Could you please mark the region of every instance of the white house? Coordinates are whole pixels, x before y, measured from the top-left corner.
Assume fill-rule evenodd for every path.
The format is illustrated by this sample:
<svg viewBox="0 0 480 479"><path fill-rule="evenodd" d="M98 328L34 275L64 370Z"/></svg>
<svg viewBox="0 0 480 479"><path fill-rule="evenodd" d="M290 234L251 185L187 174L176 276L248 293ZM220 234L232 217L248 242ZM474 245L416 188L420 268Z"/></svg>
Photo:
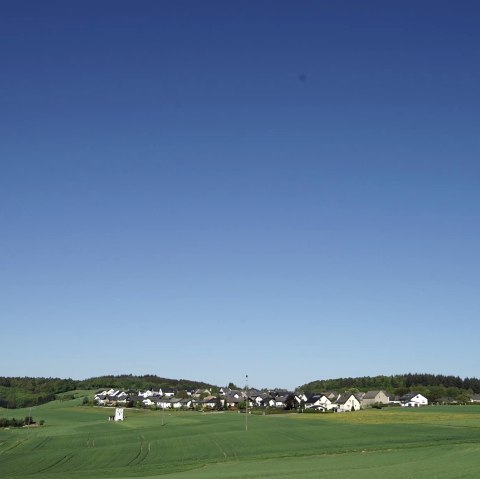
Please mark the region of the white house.
<svg viewBox="0 0 480 479"><path fill-rule="evenodd" d="M273 401L274 407L279 408L281 408L286 407L287 401L287 396L276 396Z"/></svg>
<svg viewBox="0 0 480 479"><path fill-rule="evenodd" d="M162 399L158 399L156 403L157 406L163 409L166 409L172 407L172 403L171 403L169 398L160 398Z"/></svg>
<svg viewBox="0 0 480 479"><path fill-rule="evenodd" d="M428 405L428 399L419 393L413 392L412 392L404 395L405 396L400 397L400 402L402 407L417 407L424 406Z"/></svg>
<svg viewBox="0 0 480 479"><path fill-rule="evenodd" d="M171 407L175 409L179 409L183 406L181 398L172 398L171 400L170 398Z"/></svg>
<svg viewBox="0 0 480 479"><path fill-rule="evenodd" d="M263 397L259 395L255 397L253 403L254 401L254 406L258 407L265 406Z"/></svg>
<svg viewBox="0 0 480 479"><path fill-rule="evenodd" d="M140 396L143 396L145 398L156 396L156 394L151 390L147 390L143 392L138 392L139 397Z"/></svg>
<svg viewBox="0 0 480 479"><path fill-rule="evenodd" d="M223 405L228 408L235 407L237 407L239 403L240 403L244 400L242 398L230 395L226 395L223 400Z"/></svg>
<svg viewBox="0 0 480 479"><path fill-rule="evenodd" d="M332 410L333 404L327 396L323 394L315 394L308 397L305 401L305 409L316 409L321 411Z"/></svg>
<svg viewBox="0 0 480 479"><path fill-rule="evenodd" d="M357 397L352 393L347 393L343 394L338 398L336 402L338 406L338 411L344 412L351 411L356 411L360 410L361 406L359 401Z"/></svg>
<svg viewBox="0 0 480 479"><path fill-rule="evenodd" d="M194 406L200 406L205 409L208 408L213 410L216 406L216 398L212 396L210 396L202 400L196 400L194 404L196 405Z"/></svg>
<svg viewBox="0 0 480 479"><path fill-rule="evenodd" d="M193 407L193 400L190 398L186 398L184 399L180 399L180 407L184 408L188 408L189 409Z"/></svg>

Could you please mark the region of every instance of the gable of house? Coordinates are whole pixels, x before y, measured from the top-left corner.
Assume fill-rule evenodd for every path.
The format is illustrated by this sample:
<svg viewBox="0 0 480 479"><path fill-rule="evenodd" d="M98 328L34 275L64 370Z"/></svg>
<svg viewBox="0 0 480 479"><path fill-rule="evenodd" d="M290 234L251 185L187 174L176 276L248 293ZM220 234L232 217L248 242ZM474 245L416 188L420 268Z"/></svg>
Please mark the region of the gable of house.
<svg viewBox="0 0 480 479"><path fill-rule="evenodd" d="M361 407L360 402L357 398L353 393L344 393L337 399L338 409L340 411L355 411L360 410Z"/></svg>
<svg viewBox="0 0 480 479"><path fill-rule="evenodd" d="M366 392L360 400L362 406L367 406L375 404L389 404L389 398L385 391L381 390L374 390Z"/></svg>
<svg viewBox="0 0 480 479"><path fill-rule="evenodd" d="M419 393L415 392L411 392L406 394L401 397L400 398L400 402L403 407L417 407L421 406L428 405L428 399Z"/></svg>

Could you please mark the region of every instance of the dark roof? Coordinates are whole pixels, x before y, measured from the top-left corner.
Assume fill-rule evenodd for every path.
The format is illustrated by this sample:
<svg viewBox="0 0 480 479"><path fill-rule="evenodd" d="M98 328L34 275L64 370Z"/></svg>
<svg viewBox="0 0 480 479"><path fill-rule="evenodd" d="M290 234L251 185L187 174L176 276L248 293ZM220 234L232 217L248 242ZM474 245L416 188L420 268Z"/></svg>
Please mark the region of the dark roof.
<svg viewBox="0 0 480 479"><path fill-rule="evenodd" d="M399 398L400 401L407 402L411 400L414 397L421 393L415 392L411 392L404 395Z"/></svg>
<svg viewBox="0 0 480 479"><path fill-rule="evenodd" d="M363 399L375 399L375 398L380 392L384 392L383 391L379 390L373 390L375 391L370 391L366 392L364 396L363 395ZM386 394L388 396L385 392L383 393Z"/></svg>
<svg viewBox="0 0 480 479"><path fill-rule="evenodd" d="M339 395L334 391L328 391L324 392L325 396L330 399L331 398L335 398Z"/></svg>
<svg viewBox="0 0 480 479"><path fill-rule="evenodd" d="M225 401L227 401L229 403L239 403L243 401L243 399L242 398L238 398L234 396L230 395L226 395L225 397Z"/></svg>
<svg viewBox="0 0 480 479"><path fill-rule="evenodd" d="M275 389L274 391L276 395L282 395L284 396L293 395L294 393L295 392L291 391L284 389Z"/></svg>
<svg viewBox="0 0 480 479"><path fill-rule="evenodd" d="M324 396L327 397L323 394L312 394L308 396L307 397L306 402L309 403L313 403L320 399Z"/></svg>
<svg viewBox="0 0 480 479"><path fill-rule="evenodd" d="M355 394L347 392L346 392L339 397L336 402L339 404L343 404L347 402L350 397L353 396L356 398ZM358 401L358 398L357 399Z"/></svg>

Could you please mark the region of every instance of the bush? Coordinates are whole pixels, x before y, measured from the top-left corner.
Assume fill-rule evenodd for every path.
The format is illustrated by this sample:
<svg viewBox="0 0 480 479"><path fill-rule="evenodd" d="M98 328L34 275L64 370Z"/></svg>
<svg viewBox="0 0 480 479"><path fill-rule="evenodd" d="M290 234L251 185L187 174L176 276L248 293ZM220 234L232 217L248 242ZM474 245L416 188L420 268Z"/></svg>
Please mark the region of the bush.
<svg viewBox="0 0 480 479"><path fill-rule="evenodd" d="M13 419L0 418L0 427L23 427L25 423L24 419L20 419L12 418Z"/></svg>

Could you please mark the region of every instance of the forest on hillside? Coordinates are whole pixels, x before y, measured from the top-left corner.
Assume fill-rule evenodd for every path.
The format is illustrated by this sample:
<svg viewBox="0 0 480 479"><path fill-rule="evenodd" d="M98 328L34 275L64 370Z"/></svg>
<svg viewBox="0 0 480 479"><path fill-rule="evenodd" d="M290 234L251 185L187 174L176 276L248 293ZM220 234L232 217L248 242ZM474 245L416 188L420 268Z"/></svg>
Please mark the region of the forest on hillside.
<svg viewBox="0 0 480 479"><path fill-rule="evenodd" d="M96 390L110 388L136 391L150 389L190 389L207 388L216 390L217 386L202 382L183 379L168 379L149 374L141 376L129 375L109 375L80 380L53 378L13 377L0 377L0 407L9 408L18 408L39 405L53 400L63 393L76 390ZM410 373L402 375L378 376L369 376L316 380L299 387L298 389L307 393L331 391L341 392L352 391L384 390L391 395L402 395L412 390L423 394L431 401L446 397L456 399L467 400L471 395L480 393L480 379L474 378L461 378L457 376L437 375L422 373Z"/></svg>
<svg viewBox="0 0 480 479"><path fill-rule="evenodd" d="M80 380L53 378L15 377L0 377L0 407L9 408L18 408L36 406L56 399L59 394L75 390L110 388L129 390L164 389L168 388L179 389L187 389L208 388L215 387L207 383L183 379L171 379L163 378L153 375L136 376L132 375L109 375Z"/></svg>
<svg viewBox="0 0 480 479"><path fill-rule="evenodd" d="M320 380L316 380L299 387L298 389L305 392L346 391L353 391L383 390L392 395L402 395L412 391L419 392L425 396L431 401L447 397L465 400L475 393L476 394L480 393L480 380L474 377L463 379L457 376L440 375L436 375L425 373L406 373L408 374L386 376L382 375L370 377L371 376L354 377Z"/></svg>

